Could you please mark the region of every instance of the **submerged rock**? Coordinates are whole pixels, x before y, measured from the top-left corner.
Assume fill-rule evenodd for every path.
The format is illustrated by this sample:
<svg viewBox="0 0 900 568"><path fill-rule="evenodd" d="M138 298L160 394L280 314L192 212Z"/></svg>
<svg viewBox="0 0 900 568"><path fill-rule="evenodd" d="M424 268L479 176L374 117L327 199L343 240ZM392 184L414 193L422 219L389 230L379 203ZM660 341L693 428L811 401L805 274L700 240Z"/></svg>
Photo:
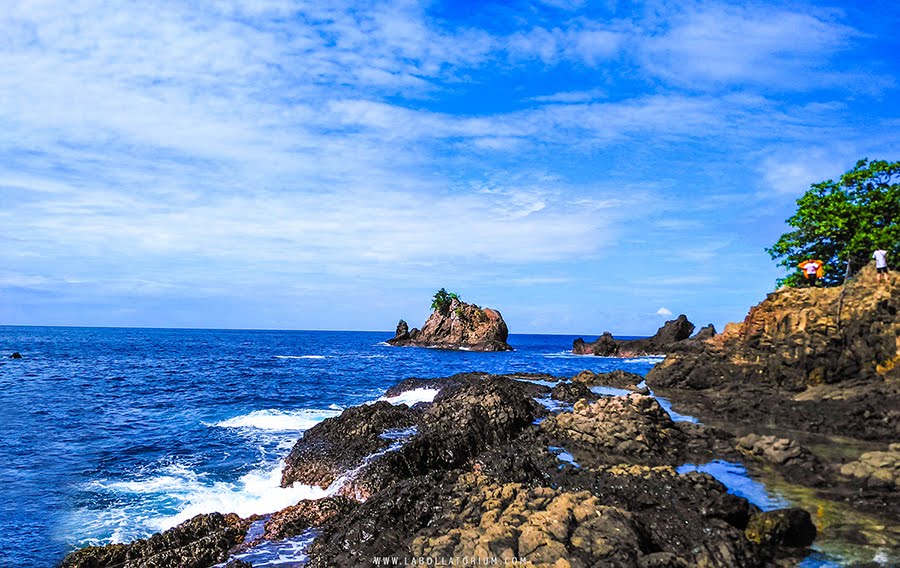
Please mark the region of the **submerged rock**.
<svg viewBox="0 0 900 568"><path fill-rule="evenodd" d="M876 489L895 490L900 490L900 443L894 443L885 451L874 451L863 453L858 460L847 463L840 467L840 472L843 476L863 482L865 486Z"/></svg>
<svg viewBox="0 0 900 568"><path fill-rule="evenodd" d="M420 330L407 331L406 321L400 320L394 338L387 340L389 344L397 346L410 346L433 347L445 349L463 349L475 351L508 351L513 349L507 344L508 328L499 311L463 302L457 298L452 298L448 303L432 313Z"/></svg>

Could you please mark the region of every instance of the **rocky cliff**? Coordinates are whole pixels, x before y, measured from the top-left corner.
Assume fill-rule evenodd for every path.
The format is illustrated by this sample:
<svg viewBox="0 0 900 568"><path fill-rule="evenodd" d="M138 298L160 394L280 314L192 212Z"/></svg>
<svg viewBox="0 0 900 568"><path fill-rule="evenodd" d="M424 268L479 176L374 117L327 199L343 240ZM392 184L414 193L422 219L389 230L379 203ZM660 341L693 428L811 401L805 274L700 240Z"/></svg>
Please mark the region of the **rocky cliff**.
<svg viewBox="0 0 900 568"><path fill-rule="evenodd" d="M457 298L453 298L450 302L434 311L421 328L409 330L407 322L401 320L398 324L395 337L387 341L394 346L410 346L433 347L445 349L464 349L476 351L508 351L513 349L507 344L508 328L499 311L463 302Z"/></svg>
<svg viewBox="0 0 900 568"><path fill-rule="evenodd" d="M695 328L694 324L689 321L685 315L681 314L676 319L668 321L651 337L631 340L616 340L611 333L605 332L595 342L586 342L580 337L573 342L573 353L580 354L603 356L634 357L649 355L661 355L688 345L687 341ZM709 338L716 333L711 324L701 329L693 339L700 341Z"/></svg>
<svg viewBox="0 0 900 568"><path fill-rule="evenodd" d="M743 322L728 325L724 331L688 350L672 354L648 375L648 382L661 387L677 387L700 389L735 384L766 383L796 392L823 385L854 381L881 383L900 378L900 286L876 281L871 265L865 269L844 288L784 288L768 295L764 301L751 308Z"/></svg>

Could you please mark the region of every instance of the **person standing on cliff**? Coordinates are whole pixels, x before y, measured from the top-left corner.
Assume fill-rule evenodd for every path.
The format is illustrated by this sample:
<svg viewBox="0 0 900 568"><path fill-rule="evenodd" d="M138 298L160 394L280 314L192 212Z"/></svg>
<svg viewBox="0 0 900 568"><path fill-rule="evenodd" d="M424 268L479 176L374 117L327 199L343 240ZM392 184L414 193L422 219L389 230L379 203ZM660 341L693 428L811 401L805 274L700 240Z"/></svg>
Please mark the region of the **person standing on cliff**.
<svg viewBox="0 0 900 568"><path fill-rule="evenodd" d="M813 260L809 260L801 267L808 282L811 287L815 287L819 270L821 269L821 264L818 262Z"/></svg>
<svg viewBox="0 0 900 568"><path fill-rule="evenodd" d="M888 279L888 269L886 257L887 257L887 250L879 249L873 252L873 257L876 262L876 281L883 278L887 283Z"/></svg>

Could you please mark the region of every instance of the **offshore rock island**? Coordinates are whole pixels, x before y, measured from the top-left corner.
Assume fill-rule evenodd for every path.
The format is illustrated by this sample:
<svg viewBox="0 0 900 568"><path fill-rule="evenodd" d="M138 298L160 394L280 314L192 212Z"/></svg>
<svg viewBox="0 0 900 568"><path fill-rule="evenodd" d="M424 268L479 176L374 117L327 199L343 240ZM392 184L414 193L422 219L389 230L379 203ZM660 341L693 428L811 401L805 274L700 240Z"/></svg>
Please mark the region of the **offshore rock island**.
<svg viewBox="0 0 900 568"><path fill-rule="evenodd" d="M463 302L454 294L447 293L442 289L435 297L435 301L432 306L434 310L420 330L414 327L411 331L403 319L398 324L395 336L386 342L392 345L397 346L411 346L478 351L509 351L513 349L507 342L509 331L499 311Z"/></svg>
<svg viewBox="0 0 900 568"><path fill-rule="evenodd" d="M696 335L691 337L695 327L683 313L675 319L668 321L651 337L626 340L617 339L609 332L605 332L596 340L592 342L586 342L580 337L573 342L572 352L576 354L617 357L636 357L652 355L662 355L685 347L697 342L713 337L716 333L714 326L710 324L700 329Z"/></svg>
<svg viewBox="0 0 900 568"><path fill-rule="evenodd" d="M867 267L843 289L781 289L753 308L741 324L729 324L723 333L690 339L693 326L680 318L640 345L669 349L666 359L643 377L622 371L606 373L583 372L571 378L535 373L496 375L468 373L437 379L408 378L386 392L386 400L350 408L311 427L295 444L283 467L281 486L305 485L328 489L326 498L301 501L279 512L247 519L216 513L200 516L145 541L76 550L62 564L69 567L209 566L264 542L308 536L308 567L370 566L375 558L398 558L398 565L432 558L433 563L493 558L526 566L566 568L602 566L637 568L794 566L811 553L809 546L827 536L875 547L890 560L900 552L900 444L900 285L877 282ZM699 468L700 464L742 463L755 477L793 488L790 506L756 506ZM457 301L431 315L424 338L468 337L456 331L476 308ZM432 393L411 406L389 399L413 391Z"/></svg>

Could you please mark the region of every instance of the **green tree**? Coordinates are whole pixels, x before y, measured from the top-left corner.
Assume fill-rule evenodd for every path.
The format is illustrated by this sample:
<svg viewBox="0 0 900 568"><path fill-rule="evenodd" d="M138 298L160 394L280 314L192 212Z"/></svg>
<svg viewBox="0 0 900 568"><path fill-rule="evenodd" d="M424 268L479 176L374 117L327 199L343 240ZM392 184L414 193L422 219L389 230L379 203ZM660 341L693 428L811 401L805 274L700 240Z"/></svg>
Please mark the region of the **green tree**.
<svg viewBox="0 0 900 568"><path fill-rule="evenodd" d="M876 248L885 248L895 263L900 252L900 162L872 161L863 158L837 182L830 180L815 184L797 201L798 211L786 221L794 230L783 234L771 248L766 249L773 259L781 259L779 264L792 272L778 283L795 286L803 282L804 278L797 268L802 261L813 258L822 260L825 264L822 282L829 286L839 284L870 261L872 253Z"/></svg>
<svg viewBox="0 0 900 568"><path fill-rule="evenodd" d="M438 292L435 293L431 307L433 311L437 311L441 313L445 313L453 300L460 300L460 297L456 293L448 292L442 287Z"/></svg>

